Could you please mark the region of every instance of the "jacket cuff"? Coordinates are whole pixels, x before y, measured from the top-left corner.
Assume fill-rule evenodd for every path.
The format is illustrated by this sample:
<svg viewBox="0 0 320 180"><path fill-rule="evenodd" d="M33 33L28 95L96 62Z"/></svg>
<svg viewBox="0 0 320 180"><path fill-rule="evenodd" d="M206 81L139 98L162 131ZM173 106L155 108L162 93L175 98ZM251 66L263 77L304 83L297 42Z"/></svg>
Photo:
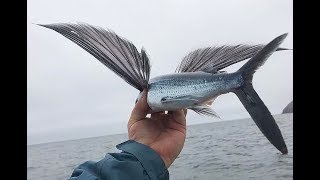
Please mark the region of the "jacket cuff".
<svg viewBox="0 0 320 180"><path fill-rule="evenodd" d="M165 165L165 164L159 154L149 147L143 144L137 142L133 140L129 140L127 141L117 145L117 149L118 149L131 154L135 156L139 161L147 172L151 179L169 179L169 173Z"/></svg>

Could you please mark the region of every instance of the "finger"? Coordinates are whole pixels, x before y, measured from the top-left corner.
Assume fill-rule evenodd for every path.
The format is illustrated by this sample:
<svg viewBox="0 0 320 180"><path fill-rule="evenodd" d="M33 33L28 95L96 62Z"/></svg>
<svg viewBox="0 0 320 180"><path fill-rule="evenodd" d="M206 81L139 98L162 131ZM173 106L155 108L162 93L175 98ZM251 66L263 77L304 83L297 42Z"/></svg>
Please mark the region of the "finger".
<svg viewBox="0 0 320 180"><path fill-rule="evenodd" d="M171 113L173 117L174 119L174 120L180 124L185 126L186 124L186 117L185 112L182 108L181 110L178 110L170 112L170 115Z"/></svg>
<svg viewBox="0 0 320 180"><path fill-rule="evenodd" d="M135 106L132 111L131 114L129 121L129 123L133 124L134 123L144 118L145 118L148 113L149 107L147 103L147 91L148 90L144 89L141 97L137 103L136 102Z"/></svg>
<svg viewBox="0 0 320 180"><path fill-rule="evenodd" d="M151 114L151 118L155 118L156 119L164 115L165 115L165 111L159 111L161 112L156 112Z"/></svg>
<svg viewBox="0 0 320 180"><path fill-rule="evenodd" d="M185 117L186 117L187 113L187 109L183 109Z"/></svg>

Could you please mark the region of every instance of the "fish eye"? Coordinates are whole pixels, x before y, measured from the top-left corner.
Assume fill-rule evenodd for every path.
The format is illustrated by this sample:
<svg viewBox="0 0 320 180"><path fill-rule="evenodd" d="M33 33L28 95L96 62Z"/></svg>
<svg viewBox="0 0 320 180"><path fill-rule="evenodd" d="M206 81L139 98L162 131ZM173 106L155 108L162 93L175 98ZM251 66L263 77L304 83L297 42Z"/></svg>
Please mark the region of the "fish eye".
<svg viewBox="0 0 320 180"><path fill-rule="evenodd" d="M161 102L168 100L166 99L168 98L165 97L161 98Z"/></svg>

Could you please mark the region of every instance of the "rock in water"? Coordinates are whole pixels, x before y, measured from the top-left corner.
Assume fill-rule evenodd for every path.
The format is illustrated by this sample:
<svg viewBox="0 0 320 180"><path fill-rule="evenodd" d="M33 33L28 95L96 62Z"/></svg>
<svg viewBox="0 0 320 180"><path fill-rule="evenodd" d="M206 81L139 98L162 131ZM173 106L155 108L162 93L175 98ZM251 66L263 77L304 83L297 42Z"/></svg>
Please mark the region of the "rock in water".
<svg viewBox="0 0 320 180"><path fill-rule="evenodd" d="M283 110L282 114L289 113L293 113L293 101L291 101Z"/></svg>

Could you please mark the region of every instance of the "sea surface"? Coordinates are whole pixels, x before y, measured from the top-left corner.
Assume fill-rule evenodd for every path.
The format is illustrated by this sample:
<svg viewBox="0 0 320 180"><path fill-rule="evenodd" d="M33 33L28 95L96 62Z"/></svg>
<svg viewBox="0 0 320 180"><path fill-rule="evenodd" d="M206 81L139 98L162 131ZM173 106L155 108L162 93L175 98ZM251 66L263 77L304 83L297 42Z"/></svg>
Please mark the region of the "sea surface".
<svg viewBox="0 0 320 180"><path fill-rule="evenodd" d="M171 180L189 180L193 179L202 180L210 180L214 179L225 180L236 180L257 179L270 180L293 179L293 114L283 114L274 116L282 132L289 151L288 155L283 155L268 142L251 119L245 119L187 126L187 137L184 148L181 153L169 169ZM114 147L118 144L127 140L127 134L114 135L50 143L27 146L27 167L28 179L33 180L64 180L69 178L74 168L80 164L88 160L100 160L109 152L120 152Z"/></svg>

